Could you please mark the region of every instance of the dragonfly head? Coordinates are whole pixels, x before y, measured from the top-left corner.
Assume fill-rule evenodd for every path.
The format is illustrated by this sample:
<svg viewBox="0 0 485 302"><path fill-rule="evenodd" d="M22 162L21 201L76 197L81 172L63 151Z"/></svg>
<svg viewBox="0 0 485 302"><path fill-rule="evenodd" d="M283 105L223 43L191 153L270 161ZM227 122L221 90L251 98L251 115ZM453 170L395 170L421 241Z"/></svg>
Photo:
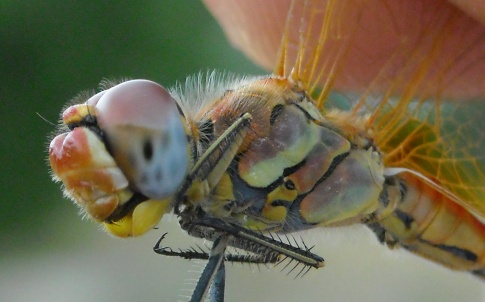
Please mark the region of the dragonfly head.
<svg viewBox="0 0 485 302"><path fill-rule="evenodd" d="M84 103L69 107L62 113L62 121L70 130L55 137L50 144L49 159L55 179L63 182L66 194L72 198L88 216L103 223L109 232L122 237L139 235L154 227L163 215L171 210L171 199L185 179L189 163L189 150L185 120L175 101L163 87L153 82L145 80L131 80L117 85L93 96Z"/></svg>

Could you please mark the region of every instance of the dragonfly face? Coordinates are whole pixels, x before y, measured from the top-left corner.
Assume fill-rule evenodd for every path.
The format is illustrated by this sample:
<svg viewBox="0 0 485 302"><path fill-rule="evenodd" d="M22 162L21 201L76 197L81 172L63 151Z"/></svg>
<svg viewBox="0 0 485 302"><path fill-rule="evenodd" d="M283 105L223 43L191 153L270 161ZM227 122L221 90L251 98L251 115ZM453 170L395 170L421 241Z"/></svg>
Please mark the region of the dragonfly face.
<svg viewBox="0 0 485 302"><path fill-rule="evenodd" d="M67 194L93 219L103 222L109 231L120 236L137 235L151 229L165 212L170 211L170 198L181 184L188 168L188 145L184 120L174 100L162 86L146 80L134 80L125 82L103 91L91 97L83 103L68 107L62 114L62 120L69 130L56 136L51 143L49 151L49 159L56 179L63 182Z"/></svg>

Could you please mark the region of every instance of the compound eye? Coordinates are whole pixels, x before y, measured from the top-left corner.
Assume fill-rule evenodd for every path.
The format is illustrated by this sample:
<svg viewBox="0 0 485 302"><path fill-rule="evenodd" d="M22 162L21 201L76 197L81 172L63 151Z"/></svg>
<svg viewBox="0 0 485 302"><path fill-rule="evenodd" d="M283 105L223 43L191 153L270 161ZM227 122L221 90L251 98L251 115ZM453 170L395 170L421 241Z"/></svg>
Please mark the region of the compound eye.
<svg viewBox="0 0 485 302"><path fill-rule="evenodd" d="M188 145L184 118L180 113L175 101L166 89L156 83L146 80L131 80L112 87L103 94L96 103L97 119L98 124L105 134L106 144L117 164L129 181L131 187L148 197L152 199L162 199L174 194L182 183L185 177L188 165Z"/></svg>

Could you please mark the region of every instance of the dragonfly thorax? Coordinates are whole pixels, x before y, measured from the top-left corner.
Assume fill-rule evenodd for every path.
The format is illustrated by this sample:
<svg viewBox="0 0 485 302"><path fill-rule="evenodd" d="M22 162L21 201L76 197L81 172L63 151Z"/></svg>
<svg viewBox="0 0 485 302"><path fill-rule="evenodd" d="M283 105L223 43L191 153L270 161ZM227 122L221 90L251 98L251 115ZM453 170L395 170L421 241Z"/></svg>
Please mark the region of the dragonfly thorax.
<svg viewBox="0 0 485 302"><path fill-rule="evenodd" d="M269 77L260 78L230 90L194 115L195 122L204 125L205 129L211 129L210 133L204 132L204 137L211 137L212 141L204 142L208 146L213 146L215 141L229 134L228 129L244 114L251 115L248 133L242 136L232 155L222 157L209 174L215 176L210 185L203 180L194 184L189 191L198 193L186 196L190 205L199 207L210 216L221 218L251 229L279 231L299 230L316 226L361 221L376 210L384 182L383 167L379 152L371 145L372 138L361 133L371 133L365 129L345 128L341 125L349 122L348 115L333 113L329 119L323 117L307 94L295 84L285 79ZM200 192L207 192L206 196L201 196Z"/></svg>

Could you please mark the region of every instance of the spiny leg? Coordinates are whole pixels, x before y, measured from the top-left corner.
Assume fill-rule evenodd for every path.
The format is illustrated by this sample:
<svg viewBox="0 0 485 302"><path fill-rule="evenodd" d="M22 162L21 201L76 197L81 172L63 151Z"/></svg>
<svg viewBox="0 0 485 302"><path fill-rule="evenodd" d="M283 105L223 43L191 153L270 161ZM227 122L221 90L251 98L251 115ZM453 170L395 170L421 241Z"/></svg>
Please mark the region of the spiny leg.
<svg viewBox="0 0 485 302"><path fill-rule="evenodd" d="M223 234L215 240L211 250L209 259L196 286L192 296L189 302L202 302L204 299L212 283L214 288L211 291L211 302L224 302L224 294L225 268L220 266L223 265L225 249L228 245L229 239L229 235Z"/></svg>
<svg viewBox="0 0 485 302"><path fill-rule="evenodd" d="M210 289L210 301L213 302L224 302L225 284L225 263L226 262L222 261L217 272L214 280Z"/></svg>
<svg viewBox="0 0 485 302"><path fill-rule="evenodd" d="M175 214L181 215L179 207L182 203L185 197L193 202L206 196L219 182L222 176L236 155L239 148L243 142L250 128L250 123L252 118L250 114L246 113L230 126L202 155L195 164L182 186L176 195L174 201L176 206L174 210Z"/></svg>

